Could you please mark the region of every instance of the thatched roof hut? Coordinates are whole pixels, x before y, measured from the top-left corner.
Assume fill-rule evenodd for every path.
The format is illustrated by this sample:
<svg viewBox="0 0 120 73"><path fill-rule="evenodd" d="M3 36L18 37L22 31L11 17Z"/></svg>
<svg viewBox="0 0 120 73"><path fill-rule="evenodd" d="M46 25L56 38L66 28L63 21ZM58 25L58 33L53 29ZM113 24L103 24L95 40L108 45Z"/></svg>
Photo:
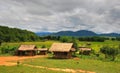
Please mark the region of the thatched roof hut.
<svg viewBox="0 0 120 73"><path fill-rule="evenodd" d="M37 50L37 54L40 55L46 55L48 50L47 48L38 48Z"/></svg>
<svg viewBox="0 0 120 73"><path fill-rule="evenodd" d="M53 52L54 56L52 57L57 58L71 58L72 56L72 52L76 51L75 50L73 47L73 43L53 43L50 49L48 50L52 52Z"/></svg>
<svg viewBox="0 0 120 73"><path fill-rule="evenodd" d="M20 46L17 51L17 55L22 56L29 55L27 56L32 56L36 54L36 49L37 49L35 45L20 45Z"/></svg>
<svg viewBox="0 0 120 73"><path fill-rule="evenodd" d="M80 47L79 50L80 52L78 53L86 55L90 55L90 54L92 50L91 48L85 47Z"/></svg>
<svg viewBox="0 0 120 73"><path fill-rule="evenodd" d="M36 48L36 46L34 45L22 45L17 49L22 51L31 50L35 50Z"/></svg>

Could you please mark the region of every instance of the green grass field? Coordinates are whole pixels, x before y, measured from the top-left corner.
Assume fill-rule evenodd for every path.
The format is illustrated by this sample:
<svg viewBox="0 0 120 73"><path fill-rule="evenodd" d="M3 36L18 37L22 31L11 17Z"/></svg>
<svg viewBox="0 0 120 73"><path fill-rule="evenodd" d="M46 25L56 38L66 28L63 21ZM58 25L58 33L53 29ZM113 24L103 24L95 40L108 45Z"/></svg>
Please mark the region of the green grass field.
<svg viewBox="0 0 120 73"><path fill-rule="evenodd" d="M42 69L30 67L21 65L19 67L17 66L0 66L0 73L66 73L64 72L58 71L54 71L46 69Z"/></svg>
<svg viewBox="0 0 120 73"><path fill-rule="evenodd" d="M37 58L39 59L35 59L31 62L30 60L26 60L25 63L32 65L39 66L51 67L60 68L66 68L75 69L79 69L91 71L99 73L119 73L120 71L119 67L120 69L120 62L107 62L98 60L84 59L75 60L73 59L64 59L60 60L62 59L58 59L44 58Z"/></svg>

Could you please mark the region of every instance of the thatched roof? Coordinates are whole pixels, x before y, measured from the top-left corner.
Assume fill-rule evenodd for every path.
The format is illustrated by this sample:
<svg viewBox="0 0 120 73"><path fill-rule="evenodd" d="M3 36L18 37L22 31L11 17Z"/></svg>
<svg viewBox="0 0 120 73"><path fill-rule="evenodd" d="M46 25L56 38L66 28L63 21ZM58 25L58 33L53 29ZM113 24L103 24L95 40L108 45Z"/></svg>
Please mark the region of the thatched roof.
<svg viewBox="0 0 120 73"><path fill-rule="evenodd" d="M76 51L76 49L75 48L71 48L71 51Z"/></svg>
<svg viewBox="0 0 120 73"><path fill-rule="evenodd" d="M91 51L93 49L85 47L82 47L78 49L81 51Z"/></svg>
<svg viewBox="0 0 120 73"><path fill-rule="evenodd" d="M34 45L22 45L17 49L23 51L31 50L35 50L36 46Z"/></svg>
<svg viewBox="0 0 120 73"><path fill-rule="evenodd" d="M45 48L37 48L38 51L47 51L49 49Z"/></svg>
<svg viewBox="0 0 120 73"><path fill-rule="evenodd" d="M49 51L56 52L67 52L71 51L73 43L53 43L50 49L49 50Z"/></svg>

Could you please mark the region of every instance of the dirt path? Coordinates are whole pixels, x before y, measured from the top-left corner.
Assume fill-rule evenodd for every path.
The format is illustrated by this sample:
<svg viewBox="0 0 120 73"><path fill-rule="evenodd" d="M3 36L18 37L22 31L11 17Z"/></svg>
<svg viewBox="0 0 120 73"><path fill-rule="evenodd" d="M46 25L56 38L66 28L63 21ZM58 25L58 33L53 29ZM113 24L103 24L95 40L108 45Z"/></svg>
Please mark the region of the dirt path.
<svg viewBox="0 0 120 73"><path fill-rule="evenodd" d="M20 57L16 56L11 56L7 57L0 57L0 65L10 66L17 65L17 60L18 61L24 60L25 59L34 58L43 57L47 57L45 56L24 56ZM16 61L16 62L10 62L12 61Z"/></svg>
<svg viewBox="0 0 120 73"><path fill-rule="evenodd" d="M78 69L80 70L70 69L66 69L56 68L52 68L41 66L37 66L26 64L23 65L36 68L47 69L57 71L62 71L72 73L96 73L94 72L82 70Z"/></svg>

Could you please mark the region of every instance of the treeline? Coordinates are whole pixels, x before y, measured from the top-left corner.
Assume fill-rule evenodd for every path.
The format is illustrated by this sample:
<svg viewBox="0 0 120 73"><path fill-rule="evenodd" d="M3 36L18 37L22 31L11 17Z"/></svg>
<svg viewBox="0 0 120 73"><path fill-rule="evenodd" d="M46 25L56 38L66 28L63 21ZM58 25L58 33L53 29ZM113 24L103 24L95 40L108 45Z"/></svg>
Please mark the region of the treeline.
<svg viewBox="0 0 120 73"><path fill-rule="evenodd" d="M89 37L74 37L76 39L80 41L84 41L95 42L104 42L106 40L110 40L114 41L115 40L120 41L120 37L107 37L95 36L91 36ZM55 40L64 42L68 42L72 40L70 39L74 38L71 36L44 36L39 38L42 40Z"/></svg>
<svg viewBox="0 0 120 73"><path fill-rule="evenodd" d="M120 37L115 37L110 39L114 41L115 40L120 41Z"/></svg>
<svg viewBox="0 0 120 73"><path fill-rule="evenodd" d="M104 42L105 40L109 40L109 38L102 37L98 37L94 36L92 37L79 37L79 39L78 37L79 41L87 41L100 42Z"/></svg>
<svg viewBox="0 0 120 73"><path fill-rule="evenodd" d="M30 31L18 29L19 28L11 28L3 26L0 26L0 42L13 42L26 41L34 41L39 40L39 37L34 33Z"/></svg>
<svg viewBox="0 0 120 73"><path fill-rule="evenodd" d="M74 38L80 41L89 41L93 42L91 41L96 42L104 42L105 40L109 40L109 38L101 37L78 37L64 36L43 36L45 37L40 37L41 39L48 40L57 40L63 42L69 42L73 39L71 38Z"/></svg>

